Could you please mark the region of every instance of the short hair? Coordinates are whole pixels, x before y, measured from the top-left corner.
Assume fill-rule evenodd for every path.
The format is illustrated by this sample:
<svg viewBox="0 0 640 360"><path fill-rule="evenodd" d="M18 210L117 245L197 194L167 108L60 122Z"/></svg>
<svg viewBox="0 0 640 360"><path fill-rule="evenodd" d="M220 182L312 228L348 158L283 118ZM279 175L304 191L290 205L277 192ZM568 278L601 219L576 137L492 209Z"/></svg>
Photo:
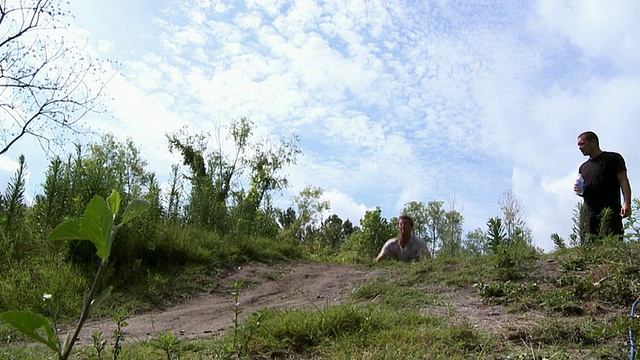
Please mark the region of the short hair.
<svg viewBox="0 0 640 360"><path fill-rule="evenodd" d="M398 221L403 220L403 219L408 221L413 229L414 224L413 220L411 216L407 214L403 214L399 216Z"/></svg>
<svg viewBox="0 0 640 360"><path fill-rule="evenodd" d="M599 146L599 140L597 135L592 131L588 131L581 133L578 138L582 138L587 141L595 141Z"/></svg>

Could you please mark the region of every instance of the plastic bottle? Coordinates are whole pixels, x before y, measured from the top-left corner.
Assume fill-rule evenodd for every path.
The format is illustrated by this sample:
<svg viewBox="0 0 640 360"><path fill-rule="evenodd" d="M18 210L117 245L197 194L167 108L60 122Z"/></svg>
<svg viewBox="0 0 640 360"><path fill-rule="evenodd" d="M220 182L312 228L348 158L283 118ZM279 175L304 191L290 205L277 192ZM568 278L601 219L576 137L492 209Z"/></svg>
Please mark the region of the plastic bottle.
<svg viewBox="0 0 640 360"><path fill-rule="evenodd" d="M576 192L575 190L576 195L582 196L584 192L584 179L582 175L582 174L579 173L576 181L577 187Z"/></svg>

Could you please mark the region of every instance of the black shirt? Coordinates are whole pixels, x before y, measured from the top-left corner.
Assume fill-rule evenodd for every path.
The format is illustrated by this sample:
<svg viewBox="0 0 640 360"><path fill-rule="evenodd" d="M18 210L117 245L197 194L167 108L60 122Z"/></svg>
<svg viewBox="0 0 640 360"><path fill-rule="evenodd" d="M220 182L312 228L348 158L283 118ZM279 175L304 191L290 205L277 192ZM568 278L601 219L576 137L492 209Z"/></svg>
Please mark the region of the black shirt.
<svg viewBox="0 0 640 360"><path fill-rule="evenodd" d="M579 171L583 176L585 184L584 192L583 196L585 204L589 210L599 213L603 209L607 207L611 209L614 213L619 213L621 208L620 185L617 175L621 171L626 171L626 166L623 158L620 154L613 152L603 152L595 158L588 160L581 165Z"/></svg>

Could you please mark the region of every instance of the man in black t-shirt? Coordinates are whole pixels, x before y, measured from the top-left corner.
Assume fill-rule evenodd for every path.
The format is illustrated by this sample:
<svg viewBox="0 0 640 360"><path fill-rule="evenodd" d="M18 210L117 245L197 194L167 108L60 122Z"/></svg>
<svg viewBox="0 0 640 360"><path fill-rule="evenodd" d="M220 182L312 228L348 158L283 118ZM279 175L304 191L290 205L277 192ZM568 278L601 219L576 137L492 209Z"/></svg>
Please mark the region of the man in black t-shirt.
<svg viewBox="0 0 640 360"><path fill-rule="evenodd" d="M584 177L584 190L583 197L586 210L586 220L590 234L599 234L600 216L605 207L611 209L611 216L604 226L605 234L614 234L623 235L622 218L628 217L631 213L631 191L624 159L620 154L614 152L602 151L599 146L598 136L593 132L589 131L578 135L578 147L585 156L590 158L580 166L579 173ZM620 189L624 200L621 205ZM578 190L575 184L573 190Z"/></svg>

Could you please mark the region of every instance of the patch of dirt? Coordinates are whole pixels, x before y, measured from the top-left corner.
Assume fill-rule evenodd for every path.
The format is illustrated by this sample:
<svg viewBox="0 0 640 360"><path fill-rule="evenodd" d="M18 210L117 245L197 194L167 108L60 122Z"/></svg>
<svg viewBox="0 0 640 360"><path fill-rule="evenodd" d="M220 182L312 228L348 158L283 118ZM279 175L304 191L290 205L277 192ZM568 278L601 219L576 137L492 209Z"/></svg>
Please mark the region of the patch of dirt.
<svg viewBox="0 0 640 360"><path fill-rule="evenodd" d="M127 319L128 326L124 328L125 337L130 341L146 340L164 331L171 331L175 336L183 338L195 338L219 334L232 326L234 301L231 284L235 281L244 281L245 285L239 292L239 307L242 311L241 318L264 308L298 308L338 304L347 299L350 291L367 281L390 272L389 268L364 269L354 266L330 264L299 263L271 265L256 263L243 265L217 278L217 291L209 294L202 294L181 304L162 310L134 316ZM109 338L117 326L111 318L86 323L81 332L78 344L88 345L92 343L91 335L96 331L101 331L104 338Z"/></svg>
<svg viewBox="0 0 640 360"><path fill-rule="evenodd" d="M256 263L244 265L217 277L217 290L208 294L202 294L181 304L166 309L133 316L127 320L128 326L124 328L127 341L146 340L164 331L169 331L179 338L197 338L219 334L231 327L234 319L232 285L233 281L244 281L246 285L240 290L239 307L242 312L241 318L265 308L308 308L339 304L347 299L351 291L366 282L381 276L393 282L395 276L402 277L403 273L396 273L397 269L382 265L378 267L366 269L361 267L345 265L308 263L295 263L271 265ZM456 323L468 323L482 330L500 334L505 338L541 318L550 315L536 311L513 311L502 305L492 305L484 303L475 288L470 284L461 288L428 285L423 291L438 294L441 300L437 304L421 309L423 314L445 317ZM88 345L92 343L91 333L101 331L104 338L109 338L117 326L110 318L85 324L79 339L79 344ZM557 265L550 260L540 264L539 270L543 270L539 279L545 283ZM614 317L616 313L614 308L600 315ZM538 284L542 287L549 284Z"/></svg>

